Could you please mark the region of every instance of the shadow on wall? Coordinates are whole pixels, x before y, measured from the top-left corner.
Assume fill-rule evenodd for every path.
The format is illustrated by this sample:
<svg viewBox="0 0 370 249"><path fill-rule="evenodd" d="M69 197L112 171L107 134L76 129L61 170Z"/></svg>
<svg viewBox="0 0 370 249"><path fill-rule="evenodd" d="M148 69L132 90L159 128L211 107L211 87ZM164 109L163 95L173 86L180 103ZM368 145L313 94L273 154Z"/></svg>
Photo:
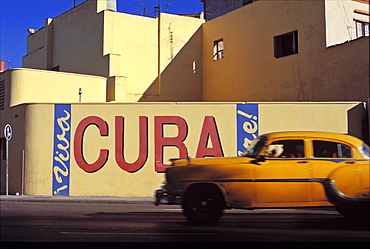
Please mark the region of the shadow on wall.
<svg viewBox="0 0 370 249"><path fill-rule="evenodd" d="M11 196L17 193L22 194L24 189L23 183L24 181L23 177L24 167L23 169L25 155L24 150L25 150L26 126L25 128L26 118L26 110L27 104L23 104L17 106L6 109L0 114L5 116L4 120L7 120L11 126L13 131L11 139L7 143L5 138L0 135L0 172L1 177L0 179L1 183L0 194L2 195L6 194L6 174L7 160L8 162L8 192ZM6 158L6 143L8 145L8 158Z"/></svg>
<svg viewBox="0 0 370 249"><path fill-rule="evenodd" d="M158 96L158 78L155 79L144 93L139 102L165 101L172 102L186 101L187 102L195 102L202 101L202 67L201 69L202 61L202 47L201 43L202 35L202 28L200 27L182 48L163 71L161 75L161 85L160 96ZM163 58L168 52L162 49L162 53L161 57Z"/></svg>
<svg viewBox="0 0 370 249"><path fill-rule="evenodd" d="M369 144L370 138L369 115L368 107L369 109L369 107L364 101L363 104L356 105L356 106L352 108L347 111L348 127L348 134L349 134L358 138L362 139L365 143Z"/></svg>

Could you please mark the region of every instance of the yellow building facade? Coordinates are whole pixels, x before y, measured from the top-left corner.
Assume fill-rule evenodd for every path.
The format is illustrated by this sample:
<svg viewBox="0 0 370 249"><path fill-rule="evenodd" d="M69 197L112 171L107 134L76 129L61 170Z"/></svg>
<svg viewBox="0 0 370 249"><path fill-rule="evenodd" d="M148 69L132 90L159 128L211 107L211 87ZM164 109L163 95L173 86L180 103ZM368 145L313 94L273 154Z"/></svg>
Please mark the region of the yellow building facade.
<svg viewBox="0 0 370 249"><path fill-rule="evenodd" d="M108 78L107 93L107 101L130 102L175 101L356 101L368 101L369 94L369 36L356 39L356 22L369 23L368 2L355 0L335 1L325 0L303 1L257 1L208 22L200 19L166 14L162 13L159 18L150 18L126 14L108 10L103 1L90 0L53 19L47 18L45 27L28 37L27 55L23 59L23 67L87 74L102 76ZM223 54L222 59L214 59L217 42L223 42L219 52ZM277 56L281 51L290 50L293 45L293 51L283 56ZM284 38L289 45L283 45Z"/></svg>
<svg viewBox="0 0 370 249"><path fill-rule="evenodd" d="M162 13L159 18L143 17L107 10L108 1L89 0L55 18L46 18L44 27L28 37L27 46L27 54L23 59L23 67L102 76L107 78L107 101L130 102L136 102L148 99L156 101L201 101L201 37L195 34L205 21L200 19ZM163 86L158 83L158 70L162 75L163 81L171 81ZM159 91L168 87L177 88L175 96L167 90ZM186 53L177 58L178 51L186 49ZM163 72L170 63L172 69Z"/></svg>
<svg viewBox="0 0 370 249"><path fill-rule="evenodd" d="M7 142L9 151L8 159L1 153L1 193L16 194L37 195L98 196L147 197L153 196L153 191L161 185L164 180L164 172L172 158L193 158L239 156L258 135L274 131L304 130L349 133L356 136L361 136L361 127L357 126L361 122L365 109L361 102L305 103L201 103L197 102L187 103L162 103L47 103L21 104L2 111L1 120L2 127L8 124L12 127L12 138ZM4 153L5 138L2 138L1 149Z"/></svg>
<svg viewBox="0 0 370 249"><path fill-rule="evenodd" d="M368 109L369 83L368 36L327 48L328 35L325 24L329 12L327 1L258 1L208 22L195 18L161 13L158 19L115 12L111 7L112 1L89 0L57 17L45 19L45 26L27 38L27 54L23 59L23 68L8 70L0 74L0 130L9 124L14 132L10 141L6 141L5 134L1 133L1 194L5 193L5 186L9 186L9 194L92 196L125 196L148 197L164 180L164 172L171 158L186 157L238 156L256 136L267 132L308 130L347 133L368 141L369 137ZM284 40L293 45L287 50ZM5 156L8 147L10 156Z"/></svg>
<svg viewBox="0 0 370 249"><path fill-rule="evenodd" d="M343 29L334 30L335 19L343 16L342 12L329 10L336 1L326 1L257 1L206 23L203 26L203 73L202 84L203 90L202 101L241 101L247 99L251 101L344 101L355 100L368 101L369 95L369 37L365 37L343 44L327 47L327 40L332 44L334 40L344 42L336 33L347 34ZM294 43L295 48L287 56L277 57L276 53L279 48L277 44L280 39L284 41L284 35L288 42ZM212 47L218 40L223 42L222 59L214 59L214 52ZM331 31L326 29L327 19L330 24ZM368 4L362 4L362 9L368 10ZM353 1L340 1L351 5ZM336 22L338 27L342 27L341 23ZM368 20L368 16L364 15L364 19Z"/></svg>

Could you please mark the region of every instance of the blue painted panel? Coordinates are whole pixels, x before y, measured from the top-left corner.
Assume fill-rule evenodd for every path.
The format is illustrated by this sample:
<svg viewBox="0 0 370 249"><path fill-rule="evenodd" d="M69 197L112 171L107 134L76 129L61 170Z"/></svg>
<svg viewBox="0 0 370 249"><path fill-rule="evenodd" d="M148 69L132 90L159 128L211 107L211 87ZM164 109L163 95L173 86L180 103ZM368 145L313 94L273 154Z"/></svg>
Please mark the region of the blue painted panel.
<svg viewBox="0 0 370 249"><path fill-rule="evenodd" d="M53 152L52 179L52 195L64 195L68 196L70 188L70 150L71 128L71 105L67 104L56 104L54 108L54 136L53 141L54 145Z"/></svg>
<svg viewBox="0 0 370 249"><path fill-rule="evenodd" d="M237 122L237 156L241 155L245 150L258 135L259 134L258 109L258 104L237 104L236 108Z"/></svg>

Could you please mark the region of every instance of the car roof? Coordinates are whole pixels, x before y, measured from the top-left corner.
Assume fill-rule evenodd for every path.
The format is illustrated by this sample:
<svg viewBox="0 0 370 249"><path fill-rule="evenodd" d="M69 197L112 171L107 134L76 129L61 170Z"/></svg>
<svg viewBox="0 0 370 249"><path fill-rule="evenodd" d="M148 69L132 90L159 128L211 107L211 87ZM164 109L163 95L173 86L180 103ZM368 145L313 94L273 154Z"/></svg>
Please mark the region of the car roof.
<svg viewBox="0 0 370 249"><path fill-rule="evenodd" d="M284 131L282 132L274 132L263 134L261 134L261 136L265 136L269 139L282 138L295 137L295 138L299 137L310 138L323 138L339 140L345 141L350 143L356 146L360 146L364 143L363 141L353 136L346 134L336 133L332 132L310 131Z"/></svg>

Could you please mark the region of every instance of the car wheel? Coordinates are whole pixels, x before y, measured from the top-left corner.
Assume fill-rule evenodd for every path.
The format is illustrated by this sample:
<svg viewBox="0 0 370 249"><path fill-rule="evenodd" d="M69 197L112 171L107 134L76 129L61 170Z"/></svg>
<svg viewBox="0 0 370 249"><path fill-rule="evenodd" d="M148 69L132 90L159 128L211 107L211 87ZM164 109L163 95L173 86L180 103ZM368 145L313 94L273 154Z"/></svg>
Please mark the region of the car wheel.
<svg viewBox="0 0 370 249"><path fill-rule="evenodd" d="M224 207L224 201L222 196L220 192L211 186L196 186L191 189L184 197L182 206L184 214L190 222L200 224L213 224L217 222L223 213Z"/></svg>

